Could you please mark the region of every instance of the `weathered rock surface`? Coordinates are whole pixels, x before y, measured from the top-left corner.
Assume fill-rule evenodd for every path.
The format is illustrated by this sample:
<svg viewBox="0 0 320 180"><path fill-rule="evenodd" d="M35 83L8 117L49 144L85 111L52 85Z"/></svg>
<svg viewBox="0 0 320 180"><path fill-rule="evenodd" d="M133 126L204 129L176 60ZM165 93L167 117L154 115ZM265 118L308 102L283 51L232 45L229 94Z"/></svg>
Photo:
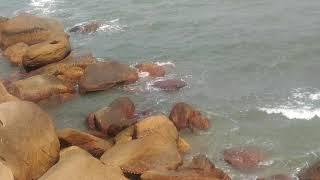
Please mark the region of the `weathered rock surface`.
<svg viewBox="0 0 320 180"><path fill-rule="evenodd" d="M165 91L176 91L186 86L186 82L182 80L176 79L169 79L165 80L160 80L156 81L151 85L154 87L161 89Z"/></svg>
<svg viewBox="0 0 320 180"><path fill-rule="evenodd" d="M223 154L224 156L224 160L229 163L232 167L242 170L251 170L259 167L261 162L265 161L267 157L266 152L261 149L257 147L253 147L249 146L251 147L235 147L225 150Z"/></svg>
<svg viewBox="0 0 320 180"><path fill-rule="evenodd" d="M77 147L74 146L61 150L59 162L46 172L39 180L125 180L128 179L124 177L119 167L105 165L101 162L93 157L89 153Z"/></svg>
<svg viewBox="0 0 320 180"><path fill-rule="evenodd" d="M169 114L169 119L173 121L178 130L181 130L189 128L190 129L198 129L205 130L209 128L210 128L210 124L209 120L198 111L196 110L191 106L185 103L181 102L180 103L176 103L172 109L170 115Z"/></svg>
<svg viewBox="0 0 320 180"><path fill-rule="evenodd" d="M36 179L42 175L52 166L57 162L60 148L58 138L55 133L55 130L50 116L36 105L30 102L20 101L13 101L0 104L0 135L1 139L0 144L0 161L11 170L16 180L25 180Z"/></svg>
<svg viewBox="0 0 320 180"><path fill-rule="evenodd" d="M114 139L116 144L124 144L132 140L133 140L134 133L135 129L134 126L131 126L127 128L122 131L116 135Z"/></svg>
<svg viewBox="0 0 320 180"><path fill-rule="evenodd" d="M109 107L106 107L101 109L96 112L89 115L88 120L88 125L90 129L95 129L111 136L114 136L124 129L135 123L135 119L132 119L134 115L135 109L134 103L127 97L120 97L115 100L111 103Z"/></svg>
<svg viewBox="0 0 320 180"><path fill-rule="evenodd" d="M123 144L119 144L114 146L109 150L105 152L101 159L104 163L121 167L123 172L133 174L142 174L147 171L153 169L173 169L177 168L182 161L181 157L178 151L177 145L178 133L175 127L171 121L164 116L153 116L141 121L136 124L136 129L137 139L135 139Z"/></svg>
<svg viewBox="0 0 320 180"><path fill-rule="evenodd" d="M22 42L13 45L7 48L4 52L4 56L6 56L11 62L12 63L17 65L22 64L23 58L28 49L29 46L26 44Z"/></svg>
<svg viewBox="0 0 320 180"><path fill-rule="evenodd" d="M299 180L320 180L320 161L318 161L316 162L310 166L305 168L300 172L299 171L298 176Z"/></svg>
<svg viewBox="0 0 320 180"><path fill-rule="evenodd" d="M141 177L142 180L231 180L231 178L221 170L215 167L213 163L211 163L209 159L203 155L197 155L199 156L195 156L191 162L183 165L176 170L151 170L144 173Z"/></svg>
<svg viewBox="0 0 320 180"><path fill-rule="evenodd" d="M89 23L85 23L78 25L75 26L70 29L69 32L78 33L91 33L95 32L101 27L101 23L95 22L87 22Z"/></svg>
<svg viewBox="0 0 320 180"><path fill-rule="evenodd" d="M47 40L55 35L60 34L64 34L64 28L62 24L56 20L52 19L39 17L28 15L20 15L8 20L2 25L1 38L1 43L3 48L5 49L10 46L18 43L23 42L29 45L33 45Z"/></svg>
<svg viewBox="0 0 320 180"><path fill-rule="evenodd" d="M10 93L14 95L23 100L33 101L36 102L50 97L51 96L59 94L69 93L73 93L75 88L70 85L64 83L60 80L53 76L47 75L36 75L38 76L33 76L26 79L20 80L12 83L8 89Z"/></svg>
<svg viewBox="0 0 320 180"><path fill-rule="evenodd" d="M16 97L12 95L8 92L6 88L0 80L0 104L5 102L12 101L17 101L20 100Z"/></svg>
<svg viewBox="0 0 320 180"><path fill-rule="evenodd" d="M86 133L78 131L73 129L67 128L57 131L57 134L59 138L62 149L63 148L70 146L77 146L85 150L95 157L99 159L106 150L111 148L113 144L112 143L105 140Z"/></svg>
<svg viewBox="0 0 320 180"><path fill-rule="evenodd" d="M150 63L141 63L143 64L139 64L135 66L140 72L148 72L151 77L163 77L165 74L166 73L164 67L160 66L156 64Z"/></svg>
<svg viewBox="0 0 320 180"><path fill-rule="evenodd" d="M30 46L27 50L24 56L23 60L23 64L24 68L28 71L31 71L46 65L60 61L64 59L70 53L71 49L71 48L68 35L62 34L64 35L60 35L54 36L45 41Z"/></svg>
<svg viewBox="0 0 320 180"><path fill-rule="evenodd" d="M131 68L127 65L118 63L119 62L114 62L110 61L112 62L102 62L90 65L85 69L84 75L81 79L79 85L80 91L83 92L88 92L104 90L111 88L117 85L121 85L133 83L138 80L138 75L135 69Z"/></svg>
<svg viewBox="0 0 320 180"><path fill-rule="evenodd" d="M191 146L187 143L187 141L180 137L179 137L177 142L178 146L178 149L181 154L184 154L191 150Z"/></svg>

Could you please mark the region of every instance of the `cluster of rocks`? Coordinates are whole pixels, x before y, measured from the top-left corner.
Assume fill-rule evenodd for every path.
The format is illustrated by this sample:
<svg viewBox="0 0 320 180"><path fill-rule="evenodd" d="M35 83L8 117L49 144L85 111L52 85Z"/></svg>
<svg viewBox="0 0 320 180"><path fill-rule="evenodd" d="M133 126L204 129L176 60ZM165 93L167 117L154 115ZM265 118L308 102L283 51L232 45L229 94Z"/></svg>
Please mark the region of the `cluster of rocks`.
<svg viewBox="0 0 320 180"><path fill-rule="evenodd" d="M65 33L63 25L58 20L28 15L21 15L13 18L0 18L0 47L3 51L3 55L9 59L13 65L19 66L21 70L11 77L0 81L0 180L29 180L33 179L46 180L66 179L73 180L105 179L180 180L227 180L231 179L228 175L218 168L204 155L197 155L191 160L185 160L185 154L192 148L178 133L183 130L206 130L210 128L210 121L202 113L186 103L180 102L175 104L168 116L161 114L143 114L136 112L135 104L127 97L119 97L107 106L89 114L87 118L88 132L68 128L56 130L53 124L53 119L36 104L47 101L57 100L61 103L78 93L86 93L105 90L118 86L134 83L139 79L138 72L147 72L151 78L166 76L166 70L161 66L151 63L138 64L134 67L114 61L99 61L89 53L82 53L72 49L69 40L69 35ZM224 160L235 168L242 170L258 168L267 157L266 152L256 147L235 147L224 151ZM152 86L167 91L175 91L187 85L184 81L177 79L156 80ZM318 169L319 163L301 172L298 176L302 179L315 179L320 177ZM92 33L98 29L100 23L92 23L73 27L69 32ZM269 178L278 179L291 178L284 175L275 175Z"/></svg>

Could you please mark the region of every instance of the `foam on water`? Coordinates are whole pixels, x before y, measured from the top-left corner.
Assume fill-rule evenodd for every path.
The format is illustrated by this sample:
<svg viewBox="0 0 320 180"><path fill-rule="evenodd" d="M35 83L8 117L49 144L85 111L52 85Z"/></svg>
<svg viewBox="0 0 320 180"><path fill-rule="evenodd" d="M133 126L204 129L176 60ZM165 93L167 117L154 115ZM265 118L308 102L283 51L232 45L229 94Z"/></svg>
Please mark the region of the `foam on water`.
<svg viewBox="0 0 320 180"><path fill-rule="evenodd" d="M39 12L43 15L47 15L55 12L55 0L31 0L30 4L29 4L32 8L32 9L27 11L28 13Z"/></svg>
<svg viewBox="0 0 320 180"><path fill-rule="evenodd" d="M127 26L125 25L123 25L119 23L119 19L112 19L114 20L107 21L103 24L102 25L98 30L98 31L103 32L119 32L124 31Z"/></svg>

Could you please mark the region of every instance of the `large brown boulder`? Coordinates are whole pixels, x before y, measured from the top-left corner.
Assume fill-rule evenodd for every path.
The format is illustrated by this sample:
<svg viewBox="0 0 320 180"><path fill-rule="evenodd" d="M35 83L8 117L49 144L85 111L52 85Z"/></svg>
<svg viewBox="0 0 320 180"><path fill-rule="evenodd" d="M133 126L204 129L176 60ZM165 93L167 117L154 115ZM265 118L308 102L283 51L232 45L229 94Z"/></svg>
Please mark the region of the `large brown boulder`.
<svg viewBox="0 0 320 180"><path fill-rule="evenodd" d="M153 116L141 121L136 124L136 129L137 139L132 140L126 143L114 145L109 151L108 149L100 159L106 164L117 166L119 166L125 173L136 174L138 175L152 169L173 169L177 168L182 161L181 157L178 151L177 145L178 133L173 123L164 116Z"/></svg>
<svg viewBox="0 0 320 180"><path fill-rule="evenodd" d="M160 89L166 91L176 91L186 86L186 82L182 80L178 79L169 79L165 80L161 80L155 81L152 85L152 86Z"/></svg>
<svg viewBox="0 0 320 180"><path fill-rule="evenodd" d="M6 102L11 101L15 101L19 100L18 98L12 95L8 92L6 88L0 80L0 104Z"/></svg>
<svg viewBox="0 0 320 180"><path fill-rule="evenodd" d="M24 56L23 60L23 64L24 68L28 71L34 70L43 66L63 60L70 53L71 49L71 48L68 35L64 34L62 35L57 35L52 37L45 41L30 46L27 50Z"/></svg>
<svg viewBox="0 0 320 180"><path fill-rule="evenodd" d="M8 20L2 25L1 38L1 43L3 48L5 49L10 46L20 42L23 42L29 45L33 45L47 40L57 34L64 34L64 28L62 24L56 20L47 18L33 16L31 15L20 15Z"/></svg>
<svg viewBox="0 0 320 180"><path fill-rule="evenodd" d="M320 180L320 161L318 161L313 164L305 168L301 171L298 174L299 180Z"/></svg>
<svg viewBox="0 0 320 180"><path fill-rule="evenodd" d="M22 64L23 58L28 49L29 46L26 44L22 42L13 45L7 48L4 52L4 56L6 56L11 62L13 64L17 65Z"/></svg>
<svg viewBox="0 0 320 180"><path fill-rule="evenodd" d="M84 23L79 25L76 25L69 30L69 32L78 33L91 33L95 32L100 28L102 24L98 22L93 21L93 22Z"/></svg>
<svg viewBox="0 0 320 180"><path fill-rule="evenodd" d="M214 165L206 156L202 155L199 155L194 157L190 163L187 163L180 167L176 170L168 170L158 169L148 171L144 173L141 177L142 180L231 180L231 178L225 173L221 170L215 167Z"/></svg>
<svg viewBox="0 0 320 180"><path fill-rule="evenodd" d="M110 61L112 62L102 62L90 65L85 69L84 75L81 79L79 85L80 91L83 92L88 92L104 90L111 88L117 85L121 85L133 83L138 80L138 74L135 69L132 68L127 65L116 62Z"/></svg>
<svg viewBox="0 0 320 180"><path fill-rule="evenodd" d="M14 95L23 100L25 100L37 102L44 99L48 98L54 95L62 94L67 93L73 93L74 91L74 87L70 85L65 83L53 76L47 75L38 75L36 76L32 76L32 77L14 82L10 85L8 89L10 93Z"/></svg>
<svg viewBox="0 0 320 180"><path fill-rule="evenodd" d="M105 140L86 133L78 131L73 129L67 128L57 131L57 133L58 137L60 141L61 147L66 148L64 147L73 146L77 146L87 151L95 157L100 158L102 155L106 150L111 148L113 144L112 143Z"/></svg>
<svg viewBox="0 0 320 180"><path fill-rule="evenodd" d="M169 114L169 119L173 121L173 122L176 126L178 130L182 130L187 128L192 129L198 129L205 130L209 128L210 124L209 120L198 111L196 110L191 106L185 103L181 102L180 103L176 103L172 109L170 115Z"/></svg>
<svg viewBox="0 0 320 180"><path fill-rule="evenodd" d="M237 169L244 170L252 170L260 167L260 163L266 160L267 156L265 151L257 147L249 146L247 147L235 147L228 149L224 150L223 154L224 156L224 160L228 163L233 167Z"/></svg>
<svg viewBox="0 0 320 180"><path fill-rule="evenodd" d="M59 162L46 172L39 180L125 180L128 179L124 177L119 167L105 165L97 159L93 157L87 152L77 147L74 146L61 150Z"/></svg>
<svg viewBox="0 0 320 180"><path fill-rule="evenodd" d="M111 136L116 136L119 132L136 122L133 118L135 110L135 107L133 102L127 97L121 97L116 99L111 103L109 107L105 107L101 109L94 113L91 113L88 118L88 125L90 129L95 129Z"/></svg>
<svg viewBox="0 0 320 180"><path fill-rule="evenodd" d="M0 135L1 139L0 144L0 161L11 170L16 180L24 180L37 179L42 175L52 166L57 162L60 150L58 137L56 136L55 131L51 117L34 103L22 101L12 101L0 104Z"/></svg>
<svg viewBox="0 0 320 180"><path fill-rule="evenodd" d="M135 66L140 72L145 72L150 73L148 74L152 77L163 77L165 74L166 73L164 67L162 66L156 65L158 64L148 63L141 63L143 64L139 64Z"/></svg>

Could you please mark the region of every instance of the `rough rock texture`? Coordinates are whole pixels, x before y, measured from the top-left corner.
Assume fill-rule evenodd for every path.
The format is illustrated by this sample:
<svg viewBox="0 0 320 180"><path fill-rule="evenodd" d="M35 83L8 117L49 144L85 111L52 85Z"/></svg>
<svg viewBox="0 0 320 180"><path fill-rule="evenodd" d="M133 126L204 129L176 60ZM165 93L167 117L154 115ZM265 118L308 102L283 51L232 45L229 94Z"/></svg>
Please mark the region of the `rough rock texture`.
<svg viewBox="0 0 320 180"><path fill-rule="evenodd" d="M206 156L202 155L197 155L199 156L195 156L191 162L183 165L176 170L152 170L148 171L141 176L141 180L231 180L231 178L221 170L215 167Z"/></svg>
<svg viewBox="0 0 320 180"><path fill-rule="evenodd" d="M10 19L3 24L1 34L1 43L3 48L5 49L10 46L20 42L23 42L29 45L33 45L47 40L57 34L64 34L64 28L62 24L56 20L52 19L39 17L28 15L21 15Z"/></svg>
<svg viewBox="0 0 320 180"><path fill-rule="evenodd" d="M106 107L101 109L96 112L89 115L88 120L88 125L90 129L95 129L111 136L114 136L124 129L135 123L135 119L132 119L134 115L135 109L134 103L127 97L121 97L116 99L111 103L109 107Z"/></svg>
<svg viewBox="0 0 320 180"><path fill-rule="evenodd" d="M22 42L13 45L7 48L4 52L4 56L6 56L12 63L17 65L22 64L23 58L28 49L29 46L26 44Z"/></svg>
<svg viewBox="0 0 320 180"><path fill-rule="evenodd" d="M320 161L318 161L316 162L310 166L305 168L301 171L298 174L299 180L320 180Z"/></svg>
<svg viewBox="0 0 320 180"><path fill-rule="evenodd" d="M84 33L91 33L96 32L99 28L100 26L101 28L101 23L95 22L87 22L89 23L85 23L78 25L75 26L70 29L69 32Z"/></svg>
<svg viewBox="0 0 320 180"><path fill-rule="evenodd" d="M195 128L196 129L206 130L206 129L210 128L210 124L209 120L198 111L196 110L191 106L185 103L181 102L180 103L176 103L172 109L170 115L169 114L169 119L173 121L176 126L178 130L182 130L187 128L191 129Z"/></svg>
<svg viewBox="0 0 320 180"><path fill-rule="evenodd" d="M139 64L135 66L140 72L148 72L151 77L163 77L165 74L166 73L164 67L162 66L156 65L158 64L148 63L141 63L143 64Z"/></svg>
<svg viewBox="0 0 320 180"><path fill-rule="evenodd" d="M177 168L182 161L181 157L178 151L177 145L178 133L173 123L164 116L153 116L141 121L136 124L136 128L137 138L133 140L123 144L119 144L114 146L109 150L105 152L101 159L104 163L121 167L121 168L125 173L136 174L142 174L147 171L151 169L173 169Z"/></svg>
<svg viewBox="0 0 320 180"><path fill-rule="evenodd" d="M249 146L251 147L235 147L228 149L225 150L223 154L224 156L224 160L229 163L229 164L235 168L242 170L249 170L254 169L259 167L259 163L265 161L267 156L265 151L257 147L253 147Z"/></svg>
<svg viewBox="0 0 320 180"><path fill-rule="evenodd" d="M14 178L11 170L7 167L0 161L0 179L3 180L14 180Z"/></svg>
<svg viewBox="0 0 320 180"><path fill-rule="evenodd" d="M0 104L5 102L12 101L17 101L20 100L16 97L10 94L5 87L1 81L0 82Z"/></svg>
<svg viewBox="0 0 320 180"><path fill-rule="evenodd" d="M178 146L178 149L181 154L185 154L186 153L189 151L190 151L191 147L188 143L187 141L180 137L179 137L177 142Z"/></svg>
<svg viewBox="0 0 320 180"><path fill-rule="evenodd" d="M24 68L28 71L31 71L46 65L60 61L64 59L70 53L71 49L68 36L64 34L65 35L60 35L54 36L50 38L46 41L30 46L27 50L24 56L23 60L23 64Z"/></svg>
<svg viewBox="0 0 320 180"><path fill-rule="evenodd" d="M0 135L1 139L0 144L0 161L6 166L11 169L16 180L27 180L36 179L42 175L52 166L57 162L59 154L59 142L55 132L51 117L47 113L40 109L37 105L30 102L20 101L13 101L0 104Z"/></svg>
<svg viewBox="0 0 320 180"><path fill-rule="evenodd" d="M135 129L134 126L131 126L127 128L122 131L116 135L114 139L116 144L123 144L128 142L132 140L133 138Z"/></svg>
<svg viewBox="0 0 320 180"><path fill-rule="evenodd" d="M36 102L50 97L51 96L59 94L69 93L73 93L75 89L71 86L62 82L62 81L53 76L45 75L36 75L38 76L33 76L29 78L17 81L12 83L8 89L10 93L18 97L23 100L27 100Z"/></svg>
<svg viewBox="0 0 320 180"><path fill-rule="evenodd" d="M60 151L60 158L59 162L46 172L39 180L124 180L128 179L124 177L119 167L109 166L104 165L103 163L93 157L85 151L77 147L73 146Z"/></svg>
<svg viewBox="0 0 320 180"><path fill-rule="evenodd" d="M273 175L268 177L263 178L259 178L256 180L295 180L293 178L287 175L283 174L275 174L277 175Z"/></svg>
<svg viewBox="0 0 320 180"><path fill-rule="evenodd" d="M118 63L119 62L102 62L90 65L85 69L84 76L81 78L79 86L81 92L88 92L104 90L111 88L117 85L128 84L133 83L138 80L138 75L135 69L131 68L127 65Z"/></svg>
<svg viewBox="0 0 320 180"><path fill-rule="evenodd" d="M68 128L57 131L57 133L60 141L61 147L76 146L77 146L87 151L95 157L100 158L102 155L106 150L111 148L113 144L112 143L105 140L86 133L75 130L73 129Z"/></svg>
<svg viewBox="0 0 320 180"><path fill-rule="evenodd" d="M174 79L169 79L165 80L162 80L156 81L151 85L154 87L167 91L175 91L180 89L186 86L186 82L182 80Z"/></svg>

